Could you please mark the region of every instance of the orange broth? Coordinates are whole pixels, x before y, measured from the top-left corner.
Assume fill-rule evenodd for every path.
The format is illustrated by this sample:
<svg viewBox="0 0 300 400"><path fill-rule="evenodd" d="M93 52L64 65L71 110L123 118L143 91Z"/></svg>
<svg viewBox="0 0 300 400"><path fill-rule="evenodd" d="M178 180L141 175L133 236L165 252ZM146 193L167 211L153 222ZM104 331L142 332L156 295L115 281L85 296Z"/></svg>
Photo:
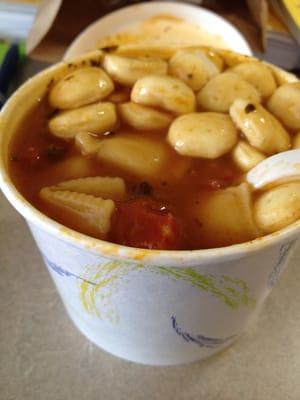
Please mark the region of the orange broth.
<svg viewBox="0 0 300 400"><path fill-rule="evenodd" d="M10 148L10 160L9 168L11 176L17 188L28 201L41 211L50 217L72 228L70 221L66 221L63 214L53 213L39 198L39 192L42 187L54 185L64 180L92 176L102 176L121 177L126 181L127 199L149 198L160 204L169 208L179 220L184 232L180 249L199 249L203 247L199 231L199 223L190 214L191 206L207 199L212 191L229 186L237 185L242 179L242 173L233 163L228 155L212 160L184 157L176 153L170 146L171 160L159 177L147 182L129 174L120 169L97 160L94 156L88 157L82 155L73 142L64 142L59 140L50 134L47 127L47 121L55 111L50 108L45 98L37 103L30 113L21 123ZM79 156L85 166L85 172L79 176L71 171L61 173L60 166L68 157ZM175 180L171 173L184 158L187 165L184 174ZM140 132L139 134L160 141L165 141L166 133L152 132ZM28 161L28 149L33 147L41 150L42 156L33 162ZM47 150L54 144L63 147L63 154L53 157L47 156ZM111 135L119 135L128 128L121 126ZM213 237L208 246L206 238L205 247L214 247ZM86 233L83 228L82 233Z"/></svg>

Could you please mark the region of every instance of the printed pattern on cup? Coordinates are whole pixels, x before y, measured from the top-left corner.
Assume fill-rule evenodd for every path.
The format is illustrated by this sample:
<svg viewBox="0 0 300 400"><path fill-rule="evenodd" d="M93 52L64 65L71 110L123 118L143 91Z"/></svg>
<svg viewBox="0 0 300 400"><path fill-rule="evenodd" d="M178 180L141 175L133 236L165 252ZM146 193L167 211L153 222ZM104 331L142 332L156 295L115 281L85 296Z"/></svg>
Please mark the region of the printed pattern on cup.
<svg viewBox="0 0 300 400"><path fill-rule="evenodd" d="M285 244L281 245L279 251L277 260L274 267L273 268L268 277L268 286L270 289L277 283L282 272L286 264L287 259L296 241L292 241Z"/></svg>
<svg viewBox="0 0 300 400"><path fill-rule="evenodd" d="M47 265L54 271L58 274L64 277L72 277L92 285L95 285L95 283L90 281L88 281L81 277L75 274L68 271L57 265L48 259L44 256L43 258L46 264Z"/></svg>
<svg viewBox="0 0 300 400"><path fill-rule="evenodd" d="M188 332L183 329L178 323L175 316L171 316L171 321L173 330L185 341L188 343L192 343L196 344L201 347L214 348L216 348L236 339L238 335L232 335L228 337L222 338L218 338L208 337L204 335L200 334L195 335Z"/></svg>
<svg viewBox="0 0 300 400"><path fill-rule="evenodd" d="M55 272L63 277L76 279L78 282L79 295L81 304L86 312L99 318L103 318L109 315L108 319L115 322L120 318L116 309L108 314L104 310L111 307L111 299L113 295L118 289L120 284L130 280L130 274L142 270L146 268L143 264L112 261L96 265L89 265L84 268L82 276L79 276L68 271L45 258L46 264ZM202 292L219 300L232 310L238 309L243 306L254 308L257 301L251 296L249 287L245 281L225 275L218 275L205 272L199 272L195 269L189 267L185 268L157 266L159 267L151 267L147 266L147 271L164 276L174 281L174 283L182 282L191 286Z"/></svg>

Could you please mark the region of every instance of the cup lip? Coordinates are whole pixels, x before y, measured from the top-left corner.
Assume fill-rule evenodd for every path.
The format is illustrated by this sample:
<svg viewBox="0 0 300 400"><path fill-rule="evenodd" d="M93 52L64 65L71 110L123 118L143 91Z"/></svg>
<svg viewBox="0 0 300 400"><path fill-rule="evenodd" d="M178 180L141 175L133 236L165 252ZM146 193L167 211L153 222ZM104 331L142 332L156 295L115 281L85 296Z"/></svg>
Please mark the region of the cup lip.
<svg viewBox="0 0 300 400"><path fill-rule="evenodd" d="M121 245L98 239L85 235L65 226L45 215L31 204L18 190L10 177L7 169L5 165L3 133L1 133L4 118L7 118L18 103L27 90L46 79L53 77L54 73L59 71L62 67L68 64L65 62L60 62L40 72L25 82L9 99L1 110L0 119L0 187L8 200L17 211L30 223L53 235L60 236L61 239L77 247L83 248L100 256L127 261L144 262L150 265L160 265L166 263L170 264L174 267L182 267L188 265L196 265L200 263L205 263L209 264L218 261L226 261L240 258L256 252L290 240L295 240L299 237L300 229L300 220L296 221L288 226L276 232L242 243L218 248L187 250L153 250L130 247ZM79 57L73 60L74 64L81 62L83 57ZM97 51L89 54L98 56L102 52ZM89 55L84 55L85 59Z"/></svg>
<svg viewBox="0 0 300 400"><path fill-rule="evenodd" d="M228 30L232 41L233 36L236 42L235 46L230 47L230 42L228 45L232 51L240 52L246 55L251 56L253 53L249 44L244 36L231 22L214 12L200 5L191 4L175 1L152 1L150 2L133 4L122 7L107 14L87 26L71 43L64 54L63 59L66 60L77 56L87 51L92 51L91 47L85 45L85 41L89 43L95 37L100 25L116 26L118 18L129 22L131 18L133 23L142 22L142 20L139 15L142 10L149 14L148 18L156 14L166 13L166 11L160 11L166 9L168 14L178 17L182 17L182 14L187 13L194 17L196 15L202 15L208 18L212 18L222 24L223 28ZM215 31L215 35L222 34L222 32ZM197 24L195 21L191 23Z"/></svg>

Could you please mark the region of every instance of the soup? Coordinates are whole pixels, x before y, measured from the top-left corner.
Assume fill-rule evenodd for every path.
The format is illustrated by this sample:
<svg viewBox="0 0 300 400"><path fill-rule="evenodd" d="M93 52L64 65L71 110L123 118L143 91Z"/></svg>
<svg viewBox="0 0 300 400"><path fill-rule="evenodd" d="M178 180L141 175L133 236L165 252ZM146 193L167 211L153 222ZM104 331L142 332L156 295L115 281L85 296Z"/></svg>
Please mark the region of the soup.
<svg viewBox="0 0 300 400"><path fill-rule="evenodd" d="M248 241L278 230L300 218L300 181L281 183L262 191L256 191L246 182L245 174L262 160L274 154L300 146L300 119L296 111L300 104L300 83L280 84L268 66L256 60L244 58L243 62L233 65L219 51L200 47L181 49L160 57L156 46L154 54L147 48L147 54L127 55L116 50L99 53L98 61L87 59L75 65L69 64L69 72L50 81L47 91L21 123L10 149L10 173L17 188L33 205L51 218L82 233L101 239L128 246L152 249L181 250L219 247ZM285 112L287 100L291 106Z"/></svg>

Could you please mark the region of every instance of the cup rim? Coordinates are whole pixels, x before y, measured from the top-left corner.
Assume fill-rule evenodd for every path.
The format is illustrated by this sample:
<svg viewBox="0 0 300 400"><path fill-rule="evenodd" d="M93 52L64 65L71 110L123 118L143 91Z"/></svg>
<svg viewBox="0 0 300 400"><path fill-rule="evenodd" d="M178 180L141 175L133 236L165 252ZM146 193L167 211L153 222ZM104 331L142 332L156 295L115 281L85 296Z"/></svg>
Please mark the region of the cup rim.
<svg viewBox="0 0 300 400"><path fill-rule="evenodd" d="M68 64L65 62L60 62L40 72L28 80L21 86L17 90L8 100L1 111L0 118L0 188L13 207L29 222L39 227L43 230L54 235L60 235L61 239L72 244L77 247L83 248L102 256L112 258L138 262L146 262L150 265L160 265L164 263L168 263L175 267L179 267L183 264L195 265L201 263L208 263L215 262L217 258L223 261L236 259L292 239L296 239L300 231L300 219L282 229L270 234L245 242L223 247L205 249L185 250L150 250L125 246L94 238L78 232L65 226L45 215L31 204L18 190L10 177L7 169L5 163L3 147L4 145L2 128L3 122L12 112L19 103L26 91L51 77L63 67ZM89 57L98 56L102 53L97 51L74 59L75 64Z"/></svg>

